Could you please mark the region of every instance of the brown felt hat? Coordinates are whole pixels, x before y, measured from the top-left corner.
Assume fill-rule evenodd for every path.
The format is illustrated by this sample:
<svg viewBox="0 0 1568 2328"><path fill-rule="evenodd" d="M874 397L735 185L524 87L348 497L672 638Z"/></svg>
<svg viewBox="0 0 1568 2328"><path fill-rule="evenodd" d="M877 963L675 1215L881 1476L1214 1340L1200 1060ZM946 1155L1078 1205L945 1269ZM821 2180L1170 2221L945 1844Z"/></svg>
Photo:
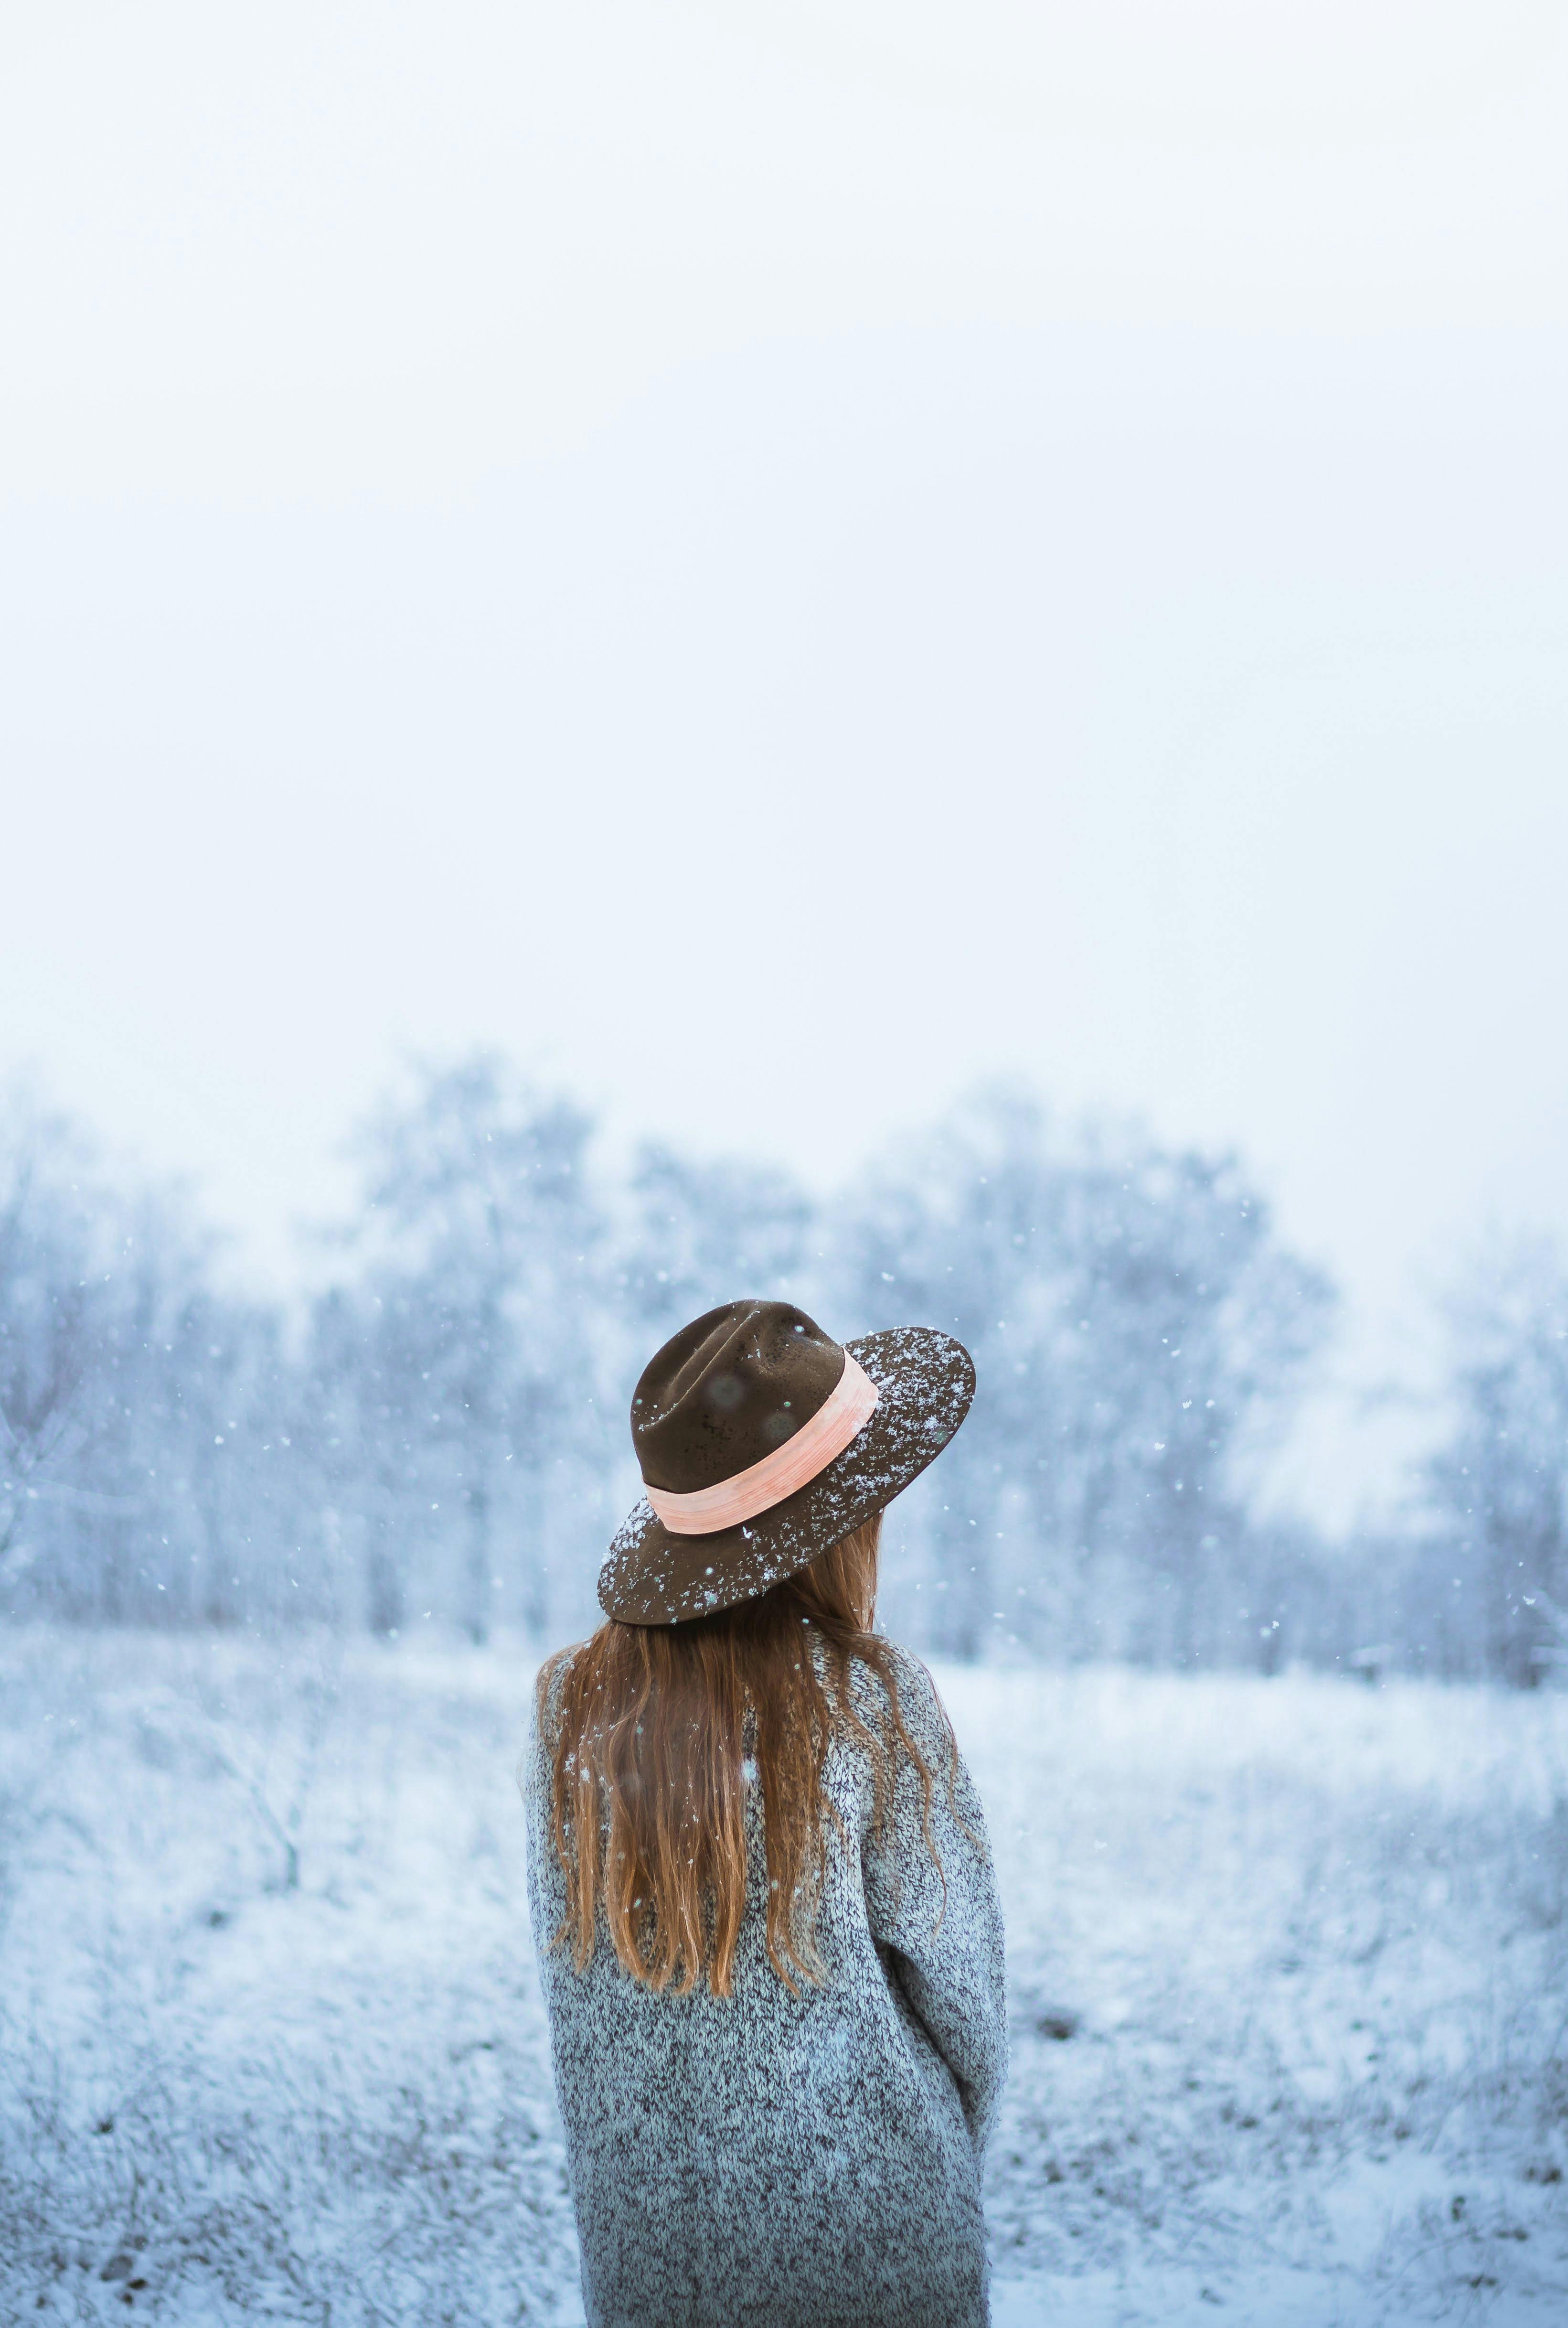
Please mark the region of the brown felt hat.
<svg viewBox="0 0 1568 2328"><path fill-rule="evenodd" d="M646 1492L615 1536L599 1576L598 1599L607 1616L633 1625L666 1624L712 1612L756 1596L803 1567L880 1509L933 1460L962 1425L974 1392L974 1366L961 1343L936 1329L915 1327L888 1329L839 1346L803 1311L778 1300L737 1300L704 1314L668 1341L644 1369L632 1399L632 1433Z"/></svg>

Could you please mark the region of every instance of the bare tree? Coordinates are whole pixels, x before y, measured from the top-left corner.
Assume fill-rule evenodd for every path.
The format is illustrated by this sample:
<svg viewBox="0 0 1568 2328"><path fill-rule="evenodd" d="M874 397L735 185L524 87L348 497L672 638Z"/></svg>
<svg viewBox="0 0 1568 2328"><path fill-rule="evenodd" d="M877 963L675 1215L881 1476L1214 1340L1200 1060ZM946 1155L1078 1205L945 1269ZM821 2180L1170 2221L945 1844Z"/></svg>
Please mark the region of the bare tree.
<svg viewBox="0 0 1568 2328"><path fill-rule="evenodd" d="M791 1177L776 1168L735 1159L699 1162L651 1143L638 1150L631 1178L631 1216L615 1266L614 1285L624 1294L628 1314L647 1328L635 1348L641 1360L650 1355L654 1341L722 1302L753 1295L788 1300L808 1309L822 1291L820 1221L812 1197Z"/></svg>
<svg viewBox="0 0 1568 2328"><path fill-rule="evenodd" d="M1454 1422L1447 1442L1428 1469L1429 1490L1441 1522L1441 1548L1479 1667L1518 1686L1532 1686L1555 1663L1559 1645L1554 1610L1568 1604L1568 1263L1550 1241L1535 1237L1492 1248L1476 1257L1444 1305L1451 1348L1450 1387Z"/></svg>
<svg viewBox="0 0 1568 2328"><path fill-rule="evenodd" d="M72 1218L46 1174L49 1164L60 1165L66 1142L64 1126L14 1115L0 1166L5 1176L0 1200L0 1558L17 1544L30 1504L38 1500L37 1482L59 1453L73 1420L89 1363L89 1257L84 1223Z"/></svg>
<svg viewBox="0 0 1568 2328"><path fill-rule="evenodd" d="M380 1306L375 1388L391 1435L401 1438L432 1516L460 1516L459 1527L438 1530L447 1543L459 1535L459 1599L465 1629L477 1644L487 1638L495 1583L507 1564L523 1591L524 1614L541 1629L549 1621L550 1528L583 1480L585 1450L597 1447L599 1269L606 1220L587 1169L591 1119L564 1100L542 1098L489 1056L421 1075L410 1098L383 1109L361 1142L367 1167L366 1225L360 1240L365 1292Z"/></svg>
<svg viewBox="0 0 1568 2328"><path fill-rule="evenodd" d="M1235 1464L1243 1444L1284 1411L1293 1377L1323 1333L1331 1299L1322 1277L1277 1246L1263 1206L1232 1159L1163 1150L1141 1133L1063 1138L1027 1095L983 1094L926 1140L901 1152L850 1201L840 1248L847 1308L871 1326L914 1316L952 1329L975 1352L981 1384L971 1422L944 1462L942 1491L930 1516L942 1647L978 1656L996 1629L1078 1655L1106 1651L1186 1662L1206 1653L1202 1617L1226 1546L1245 1523Z"/></svg>

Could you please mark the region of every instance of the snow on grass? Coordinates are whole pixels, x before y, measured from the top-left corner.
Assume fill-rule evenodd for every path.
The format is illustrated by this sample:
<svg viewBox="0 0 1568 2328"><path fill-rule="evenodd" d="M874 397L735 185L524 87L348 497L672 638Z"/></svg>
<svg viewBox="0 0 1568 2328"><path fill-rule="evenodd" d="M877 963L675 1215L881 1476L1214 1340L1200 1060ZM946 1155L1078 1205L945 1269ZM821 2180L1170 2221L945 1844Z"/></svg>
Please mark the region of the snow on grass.
<svg viewBox="0 0 1568 2328"><path fill-rule="evenodd" d="M521 1643L489 1650L32 1630L0 1644L0 2318L218 2322L248 2313L318 2323L580 2321L570 2211L525 1907L515 1778L533 1658ZM1568 1699L1322 1679L941 1669L939 1678L987 1801L1008 1909L1016 2059L988 2177L1000 2328L1070 2318L1080 2328L1233 2317L1287 2328L1430 2318L1554 2323L1568 2299Z"/></svg>
<svg viewBox="0 0 1568 2328"><path fill-rule="evenodd" d="M1168 2321L1229 2303L1252 2320L1379 2320L1428 2316L1558 2317L1568 2279L1563 2023L1568 2012L1568 1703L1396 1685L1376 1692L1328 1679L969 1673L943 1676L991 1812L1012 1944L1015 2065L990 2177L990 2208L1000 2279L1089 2267L1144 2276L1113 2317Z"/></svg>

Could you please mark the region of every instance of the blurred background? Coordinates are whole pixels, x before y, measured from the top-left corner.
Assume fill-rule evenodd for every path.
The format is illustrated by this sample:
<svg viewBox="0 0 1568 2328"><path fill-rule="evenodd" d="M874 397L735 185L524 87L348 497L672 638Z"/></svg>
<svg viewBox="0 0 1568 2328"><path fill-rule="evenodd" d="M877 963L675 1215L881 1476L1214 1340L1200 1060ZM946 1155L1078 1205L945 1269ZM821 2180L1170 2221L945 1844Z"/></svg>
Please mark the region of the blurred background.
<svg viewBox="0 0 1568 2328"><path fill-rule="evenodd" d="M0 2319L264 2315L309 2323L581 2321L511 1781L538 1655L593 1624L597 1563L635 1493L625 1407L644 1360L686 1319L742 1292L793 1299L840 1338L908 1320L961 1334L981 1385L966 1431L891 1516L882 1614L936 1666L990 1809L1009 1927L1016 2068L987 2182L1001 2328L1047 2318L1185 2328L1230 2300L1262 2328L1562 2317L1568 2276L1568 20L1537 0L586 0L15 4L0 8Z"/></svg>
<svg viewBox="0 0 1568 2328"><path fill-rule="evenodd" d="M1568 627L1563 26L1548 7L1015 6L605 5L570 13L462 6L9 11L4 37L0 596L7 903L0 928L0 1063L6 1070L5 1593L11 1607L174 1619L270 1604L284 1544L345 1615L437 1596L456 1615L472 1515L508 1608L580 1622L619 1474L625 1393L662 1332L737 1290L793 1291L840 1332L925 1315L974 1338L985 1385L962 1514L992 1545L953 1644L1097 1642L1064 1600L1131 1562L1209 1610L1203 1654L1278 1656L1370 1647L1536 1673L1563 1574L1568 992ZM260 1514L240 1575L211 1549L213 1498ZM407 1584L367 1592L355 1537L387 1526ZM423 1393L475 1366L475 1302L496 1322L474 1397ZM542 1195L534 1150L558 1157L581 1217ZM396 1490L441 1509L418 1552Z"/></svg>

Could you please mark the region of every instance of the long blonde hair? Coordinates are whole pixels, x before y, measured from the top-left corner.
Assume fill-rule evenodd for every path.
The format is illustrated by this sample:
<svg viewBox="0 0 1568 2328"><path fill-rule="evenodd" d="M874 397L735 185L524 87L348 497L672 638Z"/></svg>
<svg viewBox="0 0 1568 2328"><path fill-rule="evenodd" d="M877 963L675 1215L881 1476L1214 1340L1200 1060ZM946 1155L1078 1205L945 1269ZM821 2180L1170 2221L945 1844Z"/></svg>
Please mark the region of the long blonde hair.
<svg viewBox="0 0 1568 2328"><path fill-rule="evenodd" d="M896 1755L907 1754L923 1790L926 1843L937 1859L929 1825L934 1774L903 1720L894 1653L874 1627L880 1514L765 1594L710 1616L653 1629L607 1621L588 1640L549 1659L538 1680L540 1722L554 1721L552 1832L567 1884L567 1910L554 1945L570 1944L579 1971L593 1957L601 1911L618 1961L649 1989L688 1995L705 1977L716 1995L728 1995L746 1894L746 1782L754 1773L762 1795L767 1870L766 1951L774 1970L791 1990L826 1976L815 1934L831 1834L840 1823L823 1788L823 1765L834 1733L852 1735L869 1752L874 1781L873 1826L887 1816ZM858 1660L882 1682L885 1709L868 1724L850 1699L851 1666ZM950 1779L955 1751L949 1724Z"/></svg>

